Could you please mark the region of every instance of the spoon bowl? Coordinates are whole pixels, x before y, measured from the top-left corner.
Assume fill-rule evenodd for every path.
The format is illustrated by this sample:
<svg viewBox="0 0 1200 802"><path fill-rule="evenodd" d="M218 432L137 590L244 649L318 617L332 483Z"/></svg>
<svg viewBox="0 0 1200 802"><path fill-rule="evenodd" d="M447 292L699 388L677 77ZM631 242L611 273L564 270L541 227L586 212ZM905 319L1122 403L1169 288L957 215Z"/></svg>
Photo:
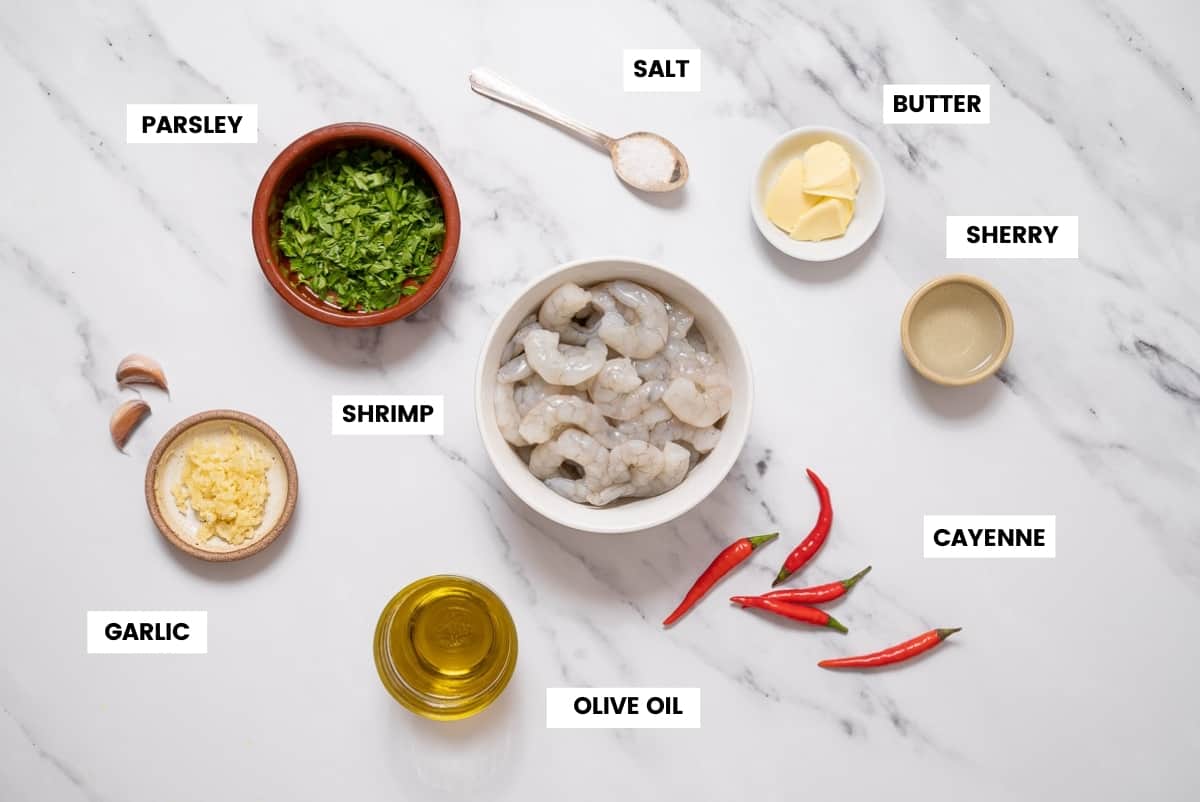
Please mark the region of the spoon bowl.
<svg viewBox="0 0 1200 802"><path fill-rule="evenodd" d="M674 144L660 135L648 132L635 132L619 138L615 138L583 124L553 109L489 70L480 68L469 73L470 87L477 93L518 109L562 128L596 147L608 151L614 171L620 179L635 189L650 192L664 192L676 190L685 184L689 175L688 165L682 153Z"/></svg>
<svg viewBox="0 0 1200 802"><path fill-rule="evenodd" d="M660 135L649 132L635 132L610 142L609 149L614 171L623 182L639 190L650 192L668 192L682 187L689 177L688 164L681 151L671 142Z"/></svg>

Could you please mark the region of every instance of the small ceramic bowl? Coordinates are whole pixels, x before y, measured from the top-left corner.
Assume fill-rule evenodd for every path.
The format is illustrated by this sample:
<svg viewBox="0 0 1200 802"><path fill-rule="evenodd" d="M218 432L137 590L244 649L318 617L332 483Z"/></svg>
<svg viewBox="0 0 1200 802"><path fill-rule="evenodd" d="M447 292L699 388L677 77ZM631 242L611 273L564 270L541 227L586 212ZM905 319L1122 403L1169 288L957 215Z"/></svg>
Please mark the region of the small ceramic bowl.
<svg viewBox="0 0 1200 802"><path fill-rule="evenodd" d="M997 289L979 278L962 273L935 278L917 290L906 305L901 322L901 342L908 361L925 378L943 385L962 386L978 382L994 374L1004 362L1011 348L1013 339L1013 319L1008 305Z"/></svg>
<svg viewBox="0 0 1200 802"><path fill-rule="evenodd" d="M171 544L192 556L209 561L230 561L246 558L261 551L271 544L287 526L293 513L298 493L298 476L291 452L279 434L263 421L245 413L232 410L212 410L188 417L170 429L161 439L149 459L145 480L145 496L150 515L158 529ZM263 520L251 537L241 544L231 545L216 536L201 544L196 535L200 524L193 513L180 511L171 493L183 470L183 455L188 446L197 439L212 437L228 432L231 426L237 427L239 435L256 443L273 461L267 473L269 493Z"/></svg>
<svg viewBox="0 0 1200 802"><path fill-rule="evenodd" d="M431 300L448 278L458 249L461 226L460 211L454 190L443 168L425 148L404 134L382 126L366 123L340 123L319 128L301 137L284 149L272 163L261 180L252 209L252 238L261 269L272 286L290 306L311 318L333 325L345 327L368 327L388 323L411 315ZM446 229L444 246L431 273L415 294L403 298L387 309L370 312L348 311L327 302L307 287L295 281L287 258L277 248L281 210L293 185L300 180L314 163L340 149L369 145L391 149L412 160L426 173L438 193L443 209Z"/></svg>
<svg viewBox="0 0 1200 802"><path fill-rule="evenodd" d="M886 196L882 171L875 157L859 139L848 133L835 128L808 126L789 131L774 142L762 159L753 179L750 194L751 214L759 230L771 245L789 256L806 261L828 261L847 256L862 246L875 231L882 217ZM768 219L764 207L767 194L784 168L792 159L801 157L811 146L830 139L847 150L860 177L860 185L855 203L855 212L844 236L815 242L795 240Z"/></svg>
<svg viewBox="0 0 1200 802"><path fill-rule="evenodd" d="M668 522L690 510L712 492L732 468L747 439L753 400L753 382L748 355L726 317L709 297L683 277L660 266L640 260L623 258L597 258L566 263L524 287L508 310L499 317L487 335L478 366L475 399L477 421L486 450L499 476L522 501L544 516L564 526L597 533L621 533L641 530ZM617 279L628 279L655 290L689 308L695 316L695 326L714 344L727 368L733 392L732 407L721 425L723 433L717 445L674 489L655 497L617 502L606 507L593 507L566 500L539 481L499 432L494 409L496 377L503 348L525 317L536 312L549 293L567 281L584 287Z"/></svg>

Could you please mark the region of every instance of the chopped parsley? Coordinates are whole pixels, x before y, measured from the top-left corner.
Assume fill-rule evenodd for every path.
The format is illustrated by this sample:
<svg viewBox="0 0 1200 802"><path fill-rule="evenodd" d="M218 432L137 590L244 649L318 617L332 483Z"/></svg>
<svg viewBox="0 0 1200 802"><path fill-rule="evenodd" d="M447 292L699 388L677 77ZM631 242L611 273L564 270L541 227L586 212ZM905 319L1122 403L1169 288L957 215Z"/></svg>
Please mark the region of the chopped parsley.
<svg viewBox="0 0 1200 802"><path fill-rule="evenodd" d="M289 260L298 281L326 300L346 310L378 311L394 305L403 297L414 294L431 273L445 242L444 212L435 188L418 165L394 151L367 146L342 150L315 163L289 193L282 211L278 248Z"/></svg>

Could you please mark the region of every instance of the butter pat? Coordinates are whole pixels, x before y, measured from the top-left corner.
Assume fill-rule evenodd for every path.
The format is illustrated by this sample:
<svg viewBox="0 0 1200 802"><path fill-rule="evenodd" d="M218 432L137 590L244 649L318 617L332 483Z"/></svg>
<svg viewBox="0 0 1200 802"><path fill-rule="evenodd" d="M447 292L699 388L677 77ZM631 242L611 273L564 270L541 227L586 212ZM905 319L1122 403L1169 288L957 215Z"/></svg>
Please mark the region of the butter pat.
<svg viewBox="0 0 1200 802"><path fill-rule="evenodd" d="M804 174L803 192L811 194L853 200L856 196L859 183L859 178L848 153L843 147L833 141L824 141L809 148L803 156Z"/></svg>
<svg viewBox="0 0 1200 802"><path fill-rule="evenodd" d="M789 231L789 236L796 240L817 241L843 236L853 215L854 201L836 197L827 197L822 199L801 215Z"/></svg>
<svg viewBox="0 0 1200 802"><path fill-rule="evenodd" d="M797 240L818 241L843 236L854 214L859 177L848 152L839 144L827 140L811 146L803 155L788 162L767 194L764 209L768 220Z"/></svg>
<svg viewBox="0 0 1200 802"><path fill-rule="evenodd" d="M802 215L814 206L821 198L806 194L803 189L804 183L805 167L802 159L793 159L785 167L777 181L773 184L766 198L765 211L768 218L773 224L786 231L790 231Z"/></svg>

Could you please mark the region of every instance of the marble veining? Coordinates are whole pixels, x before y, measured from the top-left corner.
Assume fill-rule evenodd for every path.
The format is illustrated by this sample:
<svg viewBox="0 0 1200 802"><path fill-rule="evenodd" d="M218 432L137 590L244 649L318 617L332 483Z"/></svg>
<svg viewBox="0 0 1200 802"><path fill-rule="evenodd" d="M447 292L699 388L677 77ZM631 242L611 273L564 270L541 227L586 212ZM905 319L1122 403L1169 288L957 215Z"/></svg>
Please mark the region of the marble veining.
<svg viewBox="0 0 1200 802"><path fill-rule="evenodd" d="M576 4L167 4L15 1L0 10L0 97L8 114L0 236L0 320L10 401L4 418L5 556L0 562L0 800L283 798L532 799L566 787L574 799L793 799L796 793L862 796L917 787L929 799L1188 798L1199 782L1200 698L1192 689L1200 650L1187 625L1200 614L1200 535L1194 495L1200 468L1200 202L1196 195L1196 9L1185 3L840 2L615 0L602 12ZM697 510L651 532L607 537L568 531L524 508L492 471L475 430L471 382L485 331L528 281L567 259L617 253L652 258L684 272L716 297L750 348L758 391L751 437L731 475ZM373 331L333 330L296 315L263 282L250 242L248 211L260 176L282 146L319 124L374 120L406 132L433 151L453 180L465 222L456 270L436 300L408 321ZM183 416L211 407L243 408L276 426L296 454L303 489L292 530L267 552L234 566L199 565L169 550L147 519L140 493L145 460L160 435ZM512 608L522 652L512 686L490 711L452 727L417 720L393 704L376 681L368 647L378 610L404 583L433 572L460 572L491 585ZM784 130L809 123L839 126L861 137L883 162L889 203L877 236L857 255L829 265L799 265L769 249L748 218L745 193L758 156ZM959 392L926 385L902 361L896 329L905 299L925 279L957 270L979 274L1005 292L1017 322L1013 354L995 380ZM693 177L683 194L663 201L625 190L601 152L468 91L466 72L484 64L603 131L661 130L687 153ZM836 500L834 535L801 581L832 582L872 564L871 575L830 609L852 632L811 631L728 605L727 596L763 589L817 512L803 468L819 470ZM700 731L546 731L543 689L559 685L701 687L704 725ZM920 516L944 512L1056 513L1059 557L1052 561L923 561ZM949 262L943 258L946 214L1078 214L1082 258L1067 262ZM211 654L195 657L87 657L80 638L86 609L208 609ZM123 143L126 102L257 102L258 145L132 146ZM331 438L327 414L331 393L444 393L447 434L438 438ZM883 83L990 83L993 123L976 127L880 126ZM701 47L705 90L697 95L624 95L618 83L621 48ZM108 443L107 416L124 397L111 378L119 358L138 350L164 362L173 392L140 391L154 411L120 456ZM956 639L914 666L866 675L820 672L817 659L879 648L935 626L964 626ZM783 532L669 632L658 623L720 547L739 535ZM222 771L196 771L200 754Z"/></svg>

